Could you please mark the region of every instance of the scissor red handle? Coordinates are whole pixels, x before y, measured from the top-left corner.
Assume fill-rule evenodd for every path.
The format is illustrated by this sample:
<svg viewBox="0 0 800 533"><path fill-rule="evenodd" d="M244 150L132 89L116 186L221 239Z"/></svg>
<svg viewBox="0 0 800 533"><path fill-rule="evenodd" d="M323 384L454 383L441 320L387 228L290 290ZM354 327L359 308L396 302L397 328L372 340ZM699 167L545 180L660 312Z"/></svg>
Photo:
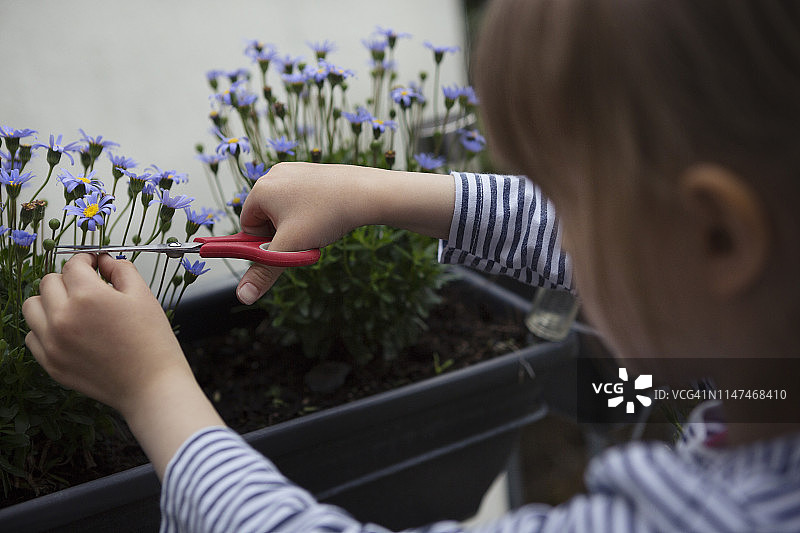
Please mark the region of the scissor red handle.
<svg viewBox="0 0 800 533"><path fill-rule="evenodd" d="M264 248L271 242L267 238L241 232L233 235L210 237L198 237L193 241L203 243L199 250L199 255L204 258L233 258L249 260L267 265L287 267L312 265L317 262L320 256L320 249L314 249L299 251L282 252L278 251L270 251Z"/></svg>

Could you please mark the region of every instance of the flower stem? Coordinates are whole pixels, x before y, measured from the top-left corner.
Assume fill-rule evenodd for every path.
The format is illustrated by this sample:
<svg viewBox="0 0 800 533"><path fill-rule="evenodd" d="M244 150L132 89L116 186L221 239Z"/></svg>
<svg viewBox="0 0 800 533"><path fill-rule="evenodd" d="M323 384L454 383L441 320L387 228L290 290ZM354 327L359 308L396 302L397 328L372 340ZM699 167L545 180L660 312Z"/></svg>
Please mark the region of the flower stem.
<svg viewBox="0 0 800 533"><path fill-rule="evenodd" d="M55 165L51 165L49 169L48 174L45 180L42 184L31 197L30 201L33 201L44 188L46 186L50 179Z"/></svg>
<svg viewBox="0 0 800 533"><path fill-rule="evenodd" d="M135 203L133 203L128 219L122 241L122 246L125 246L126 241L132 221L135 210ZM131 203L130 201L129 204Z"/></svg>

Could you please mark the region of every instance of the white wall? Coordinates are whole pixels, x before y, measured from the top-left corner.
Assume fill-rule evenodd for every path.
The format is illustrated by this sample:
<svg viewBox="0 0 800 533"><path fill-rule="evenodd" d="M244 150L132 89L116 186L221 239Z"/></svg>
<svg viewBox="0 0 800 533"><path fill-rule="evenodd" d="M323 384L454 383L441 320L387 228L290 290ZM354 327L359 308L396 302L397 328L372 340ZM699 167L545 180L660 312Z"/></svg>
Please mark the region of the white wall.
<svg viewBox="0 0 800 533"><path fill-rule="evenodd" d="M0 125L39 130L39 142L47 142L50 133L64 134L65 142L80 139L78 128L121 144L116 152L134 158L143 166L151 164L188 173L191 181L175 191L197 197L197 205L211 205L211 198L201 164L194 159L194 144L201 140L210 147L208 89L204 72L213 68L232 69L251 65L242 53L245 39L257 39L276 45L280 53L313 57L306 41L332 40L339 48L328 57L333 63L356 71L358 79L351 82L350 102L358 100L358 86L365 95L369 82L367 70L368 53L360 41L370 35L378 25L413 34L411 39L400 40L397 52L401 83L416 77L420 69L433 73L432 53L422 45L426 39L437 45L464 45L464 21L460 0L175 0L0 0ZM463 84L466 77L463 54L446 58L442 70L442 82ZM62 198L55 187L49 196L55 204ZM215 275L225 275L228 269L214 264Z"/></svg>

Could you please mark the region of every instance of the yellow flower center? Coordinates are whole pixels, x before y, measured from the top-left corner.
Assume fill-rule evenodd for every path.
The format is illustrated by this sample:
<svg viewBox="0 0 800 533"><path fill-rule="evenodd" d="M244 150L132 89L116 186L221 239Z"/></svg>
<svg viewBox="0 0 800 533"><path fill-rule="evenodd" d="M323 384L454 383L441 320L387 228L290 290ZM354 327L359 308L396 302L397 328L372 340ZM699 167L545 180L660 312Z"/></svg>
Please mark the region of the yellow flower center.
<svg viewBox="0 0 800 533"><path fill-rule="evenodd" d="M237 204L241 203L241 199L237 197L232 199L232 204Z"/></svg>
<svg viewBox="0 0 800 533"><path fill-rule="evenodd" d="M83 211L83 215L87 218L93 217L95 215L99 212L99 208L98 204L89 204Z"/></svg>
<svg viewBox="0 0 800 533"><path fill-rule="evenodd" d="M175 179L173 174L168 174L166 177L166 179L171 180Z"/></svg>
<svg viewBox="0 0 800 533"><path fill-rule="evenodd" d="M80 176L76 178L84 183L89 184L91 183L90 179L87 178L82 176Z"/></svg>
<svg viewBox="0 0 800 533"><path fill-rule="evenodd" d="M239 142L239 139L237 138L231 138L227 141L229 145L230 144L234 144Z"/></svg>
<svg viewBox="0 0 800 533"><path fill-rule="evenodd" d="M377 125L383 125L384 123L384 121L383 120L375 119L374 122Z"/></svg>

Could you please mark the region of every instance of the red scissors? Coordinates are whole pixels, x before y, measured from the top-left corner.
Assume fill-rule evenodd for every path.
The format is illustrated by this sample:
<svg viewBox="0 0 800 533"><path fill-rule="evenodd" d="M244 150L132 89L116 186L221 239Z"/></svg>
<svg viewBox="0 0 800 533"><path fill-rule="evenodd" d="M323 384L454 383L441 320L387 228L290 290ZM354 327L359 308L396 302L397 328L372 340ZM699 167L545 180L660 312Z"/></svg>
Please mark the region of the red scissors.
<svg viewBox="0 0 800 533"><path fill-rule="evenodd" d="M195 238L192 242L186 243L177 242L156 244L121 246L72 245L58 246L58 253L102 252L113 253L138 252L158 252L174 258L182 257L186 253L199 253L200 257L207 258L232 258L249 260L265 265L286 267L305 266L316 263L320 256L320 249L314 249L284 252L268 250L271 238L241 232L233 235Z"/></svg>

